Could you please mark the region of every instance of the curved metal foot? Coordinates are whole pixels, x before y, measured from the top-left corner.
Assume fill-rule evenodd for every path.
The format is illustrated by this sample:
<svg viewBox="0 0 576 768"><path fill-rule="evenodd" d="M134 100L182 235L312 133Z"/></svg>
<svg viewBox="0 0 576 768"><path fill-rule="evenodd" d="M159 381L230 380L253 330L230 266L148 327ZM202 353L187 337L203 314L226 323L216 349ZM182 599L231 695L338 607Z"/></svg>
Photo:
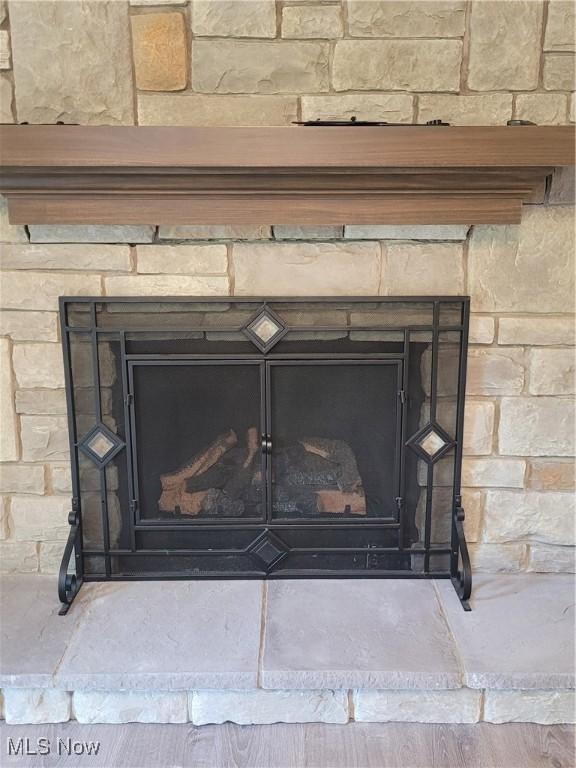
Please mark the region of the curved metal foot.
<svg viewBox="0 0 576 768"><path fill-rule="evenodd" d="M82 579L75 573L68 573L68 568L72 554L75 550L76 545L79 545L80 529L80 516L78 511L71 511L68 517L68 521L71 527L64 551L59 572L58 583L58 595L62 605L59 611L59 615L65 615L68 611L82 584Z"/></svg>
<svg viewBox="0 0 576 768"><path fill-rule="evenodd" d="M463 522L465 518L465 514L460 502L460 498L457 496L457 503L455 508L454 523L454 528L456 536L455 563L451 580L456 592L465 611L470 611L471 608L468 601L470 597L472 588L472 575L471 564L463 527ZM461 570L458 566L460 560L462 565Z"/></svg>

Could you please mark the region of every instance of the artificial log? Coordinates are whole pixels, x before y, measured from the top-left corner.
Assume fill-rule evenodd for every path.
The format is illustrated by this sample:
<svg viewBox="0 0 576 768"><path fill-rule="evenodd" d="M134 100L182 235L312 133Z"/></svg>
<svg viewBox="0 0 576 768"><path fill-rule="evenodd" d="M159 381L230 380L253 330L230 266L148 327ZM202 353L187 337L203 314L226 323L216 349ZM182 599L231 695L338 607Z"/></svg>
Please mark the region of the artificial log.
<svg viewBox="0 0 576 768"><path fill-rule="evenodd" d="M355 456L350 446L344 441L335 439L312 437L306 437L299 442L308 452L317 455L339 467L337 483L341 492L352 493L361 487L362 483Z"/></svg>
<svg viewBox="0 0 576 768"><path fill-rule="evenodd" d="M258 431L256 427L252 427L247 430L246 437L246 447L244 453L243 459L236 471L224 485L223 490L232 498L237 498L246 487L251 484L254 471L254 462L259 449Z"/></svg>
<svg viewBox="0 0 576 768"><path fill-rule="evenodd" d="M202 511L203 503L209 491L202 491L190 493L185 490L184 485L179 487L163 491L159 502L159 509L163 512L175 512L183 515L192 516L196 516Z"/></svg>
<svg viewBox="0 0 576 768"><path fill-rule="evenodd" d="M324 513L348 515L366 515L366 500L363 492L346 493L339 490L321 490L316 492L317 506L318 513Z"/></svg>
<svg viewBox="0 0 576 768"><path fill-rule="evenodd" d="M202 474L188 478L185 483L186 490L189 492L202 491L214 488L222 488L228 481L234 472L238 462L239 448L236 446L223 456L218 463Z"/></svg>
<svg viewBox="0 0 576 768"><path fill-rule="evenodd" d="M221 457L231 448L237 444L238 439L234 430L229 430L228 432L218 436L209 446L198 454L188 463L176 472L162 475L160 479L163 490L167 490L178 486L184 483L191 477L202 474L218 462Z"/></svg>
<svg viewBox="0 0 576 768"><path fill-rule="evenodd" d="M217 488L224 488L231 479L238 471L246 457L246 451L244 447L240 445L236 445L224 454L217 463L206 471L199 475L188 478L186 482L186 487L189 492Z"/></svg>
<svg viewBox="0 0 576 768"><path fill-rule="evenodd" d="M244 449L236 449L228 454L226 458L230 458L230 454L234 453L239 459L234 466L230 465L232 470L222 488L212 487L203 502L202 511L206 514L212 516L239 517L243 514L245 507L244 501L242 497L252 484L254 473L254 462L259 450L258 431L256 427L250 427L246 433L246 445Z"/></svg>
<svg viewBox="0 0 576 768"><path fill-rule="evenodd" d="M255 427L250 427L246 434L246 445L242 447L237 445L238 439L236 433L232 430L216 438L207 449L198 454L184 467L173 473L166 474L161 476L162 491L159 502L159 509L163 512L174 512L184 515L195 516L201 513L211 517L215 516L238 517L244 513L244 501L240 496L252 485L255 460L259 450L258 431Z"/></svg>
<svg viewBox="0 0 576 768"><path fill-rule="evenodd" d="M277 453L275 461L275 489L273 511L281 517L314 517L319 514L362 515L366 514L366 502L362 486L362 482L353 451L348 444L341 440L318 437L307 437L294 444L285 447Z"/></svg>
<svg viewBox="0 0 576 768"><path fill-rule="evenodd" d="M216 488L212 488L206 492L200 511L207 516L214 517L238 517L242 515L244 511L244 501L239 498L231 498L225 491Z"/></svg>
<svg viewBox="0 0 576 768"><path fill-rule="evenodd" d="M219 436L205 449L179 470L161 476L162 493L158 503L161 512L192 516L203 515L207 517L238 517L243 515L247 504L259 503L259 487L262 482L259 435L256 427L250 427L246 432L244 444L240 445L236 433L232 430ZM355 456L350 446L341 440L318 437L306 437L275 452L274 469L275 489L273 507L275 513L282 516L313 517L321 514L366 515L366 501Z"/></svg>
<svg viewBox="0 0 576 768"><path fill-rule="evenodd" d="M191 478L206 472L218 462L226 452L237 444L237 435L232 429L228 432L220 435L204 450L198 454L188 463L176 472L165 474L160 477L162 491L159 501L159 510L163 512L179 512L184 515L195 516L201 512L209 489L197 490L191 490L187 487L187 483Z"/></svg>

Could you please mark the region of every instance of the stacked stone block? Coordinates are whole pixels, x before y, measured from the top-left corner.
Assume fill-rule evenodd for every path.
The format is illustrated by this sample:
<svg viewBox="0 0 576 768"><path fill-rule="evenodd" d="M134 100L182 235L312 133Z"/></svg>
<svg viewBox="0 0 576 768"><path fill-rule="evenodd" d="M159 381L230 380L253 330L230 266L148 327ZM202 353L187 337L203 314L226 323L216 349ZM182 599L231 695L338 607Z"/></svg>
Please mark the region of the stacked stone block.
<svg viewBox="0 0 576 768"><path fill-rule="evenodd" d="M8 0L0 9L0 91L3 121L66 122L85 124L228 125L286 125L295 119L356 117L407 123L441 117L455 124L502 124L511 117L546 124L574 122L574 4L569 0L489 0L466 2L462 0L319 0L303 3L281 0L112 0L64 5L56 0Z"/></svg>
<svg viewBox="0 0 576 768"><path fill-rule="evenodd" d="M146 691L68 691L46 688L10 688L3 692L4 716L9 725L60 723L75 720L82 724L168 723L219 724L231 722L243 725L258 724L319 722L333 724L344 724L352 722L487 723L532 722L544 724L569 723L574 722L574 692L570 690L475 690L468 688L430 691L418 690L246 690Z"/></svg>

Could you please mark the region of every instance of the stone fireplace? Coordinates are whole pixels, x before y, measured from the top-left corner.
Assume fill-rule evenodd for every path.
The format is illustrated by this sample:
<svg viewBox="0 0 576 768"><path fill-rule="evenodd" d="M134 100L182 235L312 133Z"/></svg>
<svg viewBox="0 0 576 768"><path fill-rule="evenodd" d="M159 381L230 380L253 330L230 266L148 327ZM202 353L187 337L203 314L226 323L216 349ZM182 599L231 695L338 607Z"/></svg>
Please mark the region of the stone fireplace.
<svg viewBox="0 0 576 768"><path fill-rule="evenodd" d="M563 0L443 2L441 12L430 14L431 3L352 0L258 0L259 14L246 15L246 2L207 0L0 1L0 243L0 567L4 574L0 714L9 723L124 722L426 721L559 722L573 720L574 422L574 175L574 7ZM416 324L406 315L409 304L463 304L469 322ZM463 539L474 576L470 613L463 612L448 575L463 596ZM357 420L371 436L370 411L385 428L387 440L358 445ZM467 334L465 411L452 385ZM64 553L60 592L66 602L85 578L66 618L58 618L55 588ZM224 580L208 578L225 535ZM329 578L282 579L280 573L297 566ZM396 302L408 305L394 328L382 321ZM235 392L243 408L221 407L221 421L212 421L227 392ZM369 397L352 398L350 362ZM447 451L429 463L421 445ZM347 125L352 119L391 124L375 128ZM183 568L184 580L164 571L167 561ZM345 122L340 129L291 124ZM381 462L381 484L374 482L373 457ZM59 299L71 316L60 326ZM235 323L210 325L230 313ZM435 333L439 366L432 366ZM202 367L194 355L209 349ZM257 321L265 309L273 322Z"/></svg>

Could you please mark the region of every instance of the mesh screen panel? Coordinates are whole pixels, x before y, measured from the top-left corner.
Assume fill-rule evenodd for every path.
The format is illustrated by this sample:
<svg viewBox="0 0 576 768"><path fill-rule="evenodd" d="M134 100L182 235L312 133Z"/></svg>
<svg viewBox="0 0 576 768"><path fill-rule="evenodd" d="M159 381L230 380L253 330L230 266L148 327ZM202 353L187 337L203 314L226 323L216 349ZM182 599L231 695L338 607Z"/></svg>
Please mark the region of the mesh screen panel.
<svg viewBox="0 0 576 768"><path fill-rule="evenodd" d="M138 509L143 520L179 520L186 521L219 518L261 518L263 513L263 490L260 441L260 371L257 365L144 365L134 366L133 373L136 446L138 481Z"/></svg>
<svg viewBox="0 0 576 768"><path fill-rule="evenodd" d="M335 521L343 516L361 519L376 517L395 517L397 512L395 498L398 494L396 479L397 461L398 384L399 378L398 366L394 363L357 365L341 364L307 365L295 364L273 366L270 373L271 431L274 436L272 458L272 513L274 518L321 518Z"/></svg>

